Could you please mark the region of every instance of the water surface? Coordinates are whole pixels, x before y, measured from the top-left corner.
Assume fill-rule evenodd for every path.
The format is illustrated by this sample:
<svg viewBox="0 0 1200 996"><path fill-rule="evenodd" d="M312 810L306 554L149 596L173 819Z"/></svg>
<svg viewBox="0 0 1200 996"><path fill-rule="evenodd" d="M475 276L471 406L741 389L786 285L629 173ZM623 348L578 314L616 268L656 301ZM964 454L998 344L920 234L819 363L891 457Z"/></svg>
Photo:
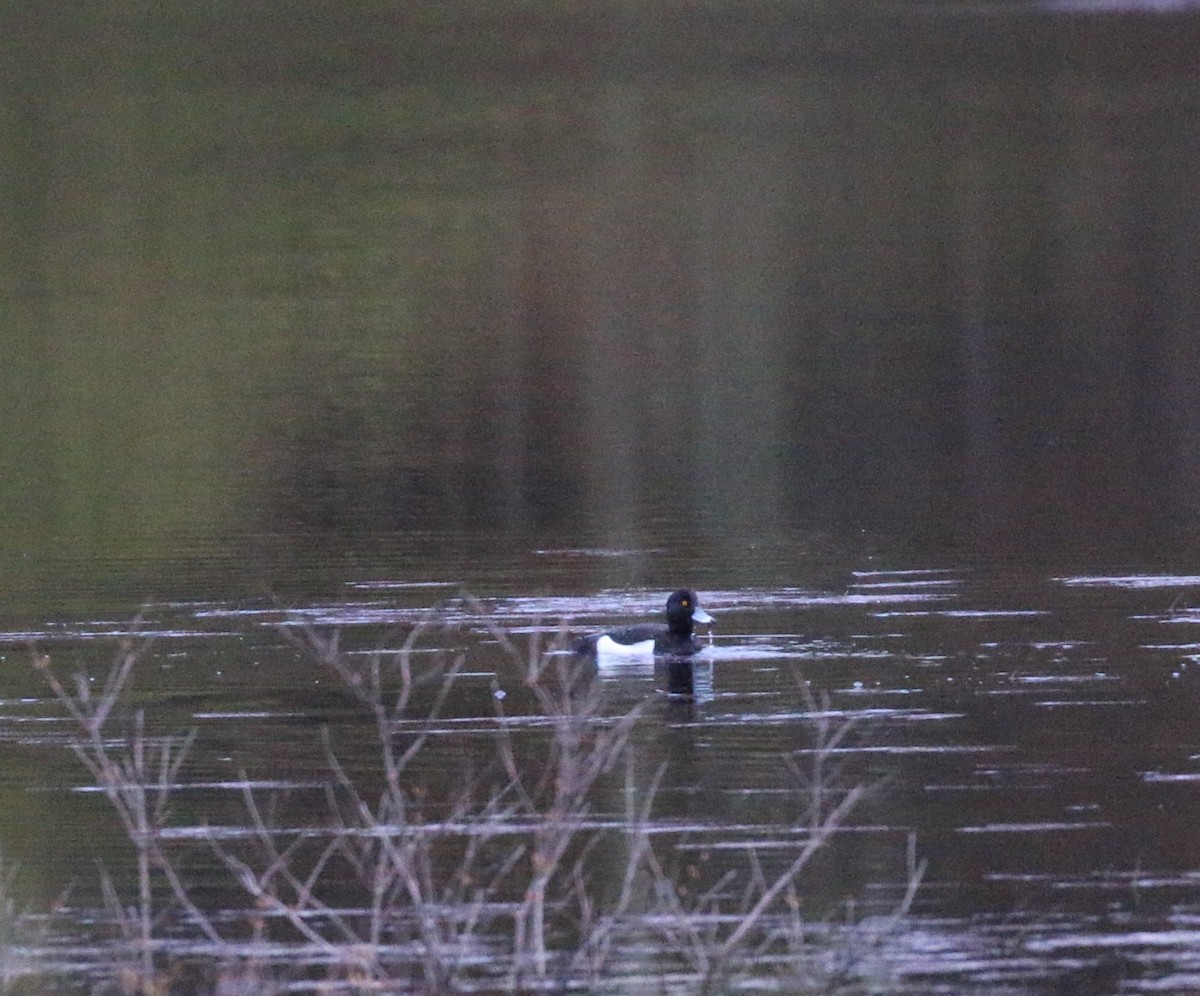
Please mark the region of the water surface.
<svg viewBox="0 0 1200 996"><path fill-rule="evenodd" d="M601 718L641 707L632 740L632 784L595 802L595 825L619 827L623 791L645 792L658 776L651 832L670 835L682 854L734 865L751 847L766 870L779 867L805 837L803 777L817 752L839 769L831 793L862 783L870 790L803 881L806 910L823 919L886 917L903 893L910 843L929 864L912 908L879 956L896 991L1076 988L1101 991L1179 988L1194 974L1191 939L1200 886L1193 834L1197 744L1192 706L1200 651L1185 598L1197 579L1175 575L1037 575L942 567L889 569L873 563L831 584L700 590L720 623L696 661L696 696L684 701L660 693L653 667L634 663L601 671ZM549 596L509 592L463 603L449 585L375 577L348 580L344 598L287 606L220 602L151 604L141 625L157 639L137 668L135 694L161 732L195 727L199 738L180 785L169 838L179 843L204 832L243 836L245 779L265 798L274 789L319 798L327 773L319 729L328 724L350 770L370 773L370 725L338 682L279 638L278 624L339 628L345 647L371 647L387 628L412 626L444 594L438 616L447 627L424 643L464 650L464 668L411 777L445 785L490 750L500 691L514 743L536 745L545 735L517 662L494 643L492 622L523 646L535 633L550 639L564 619L576 630L658 612L666 589L623 587ZM98 796L63 744L71 731L56 705L30 683L30 696L7 703L4 738L25 762L10 769L7 792L34 802L21 808L55 828L9 850L47 891L77 875L82 913L93 859L102 855L120 879L130 848ZM110 618L10 636L5 658L13 671L25 664L18 642L31 635L60 662L104 661L129 621ZM238 908L236 886L203 860L194 872L207 901ZM821 750L821 732L849 726L831 750Z"/></svg>
<svg viewBox="0 0 1200 996"><path fill-rule="evenodd" d="M834 985L843 948L871 949L847 978L888 991L1184 990L1195 986L1195 598L1200 466L1195 325L1200 20L1188 5L696 5L488 6L446 2L417 11L299 7L285 23L259 8L13 9L0 16L15 46L0 107L0 399L0 660L1 847L23 906L52 921L32 960L85 988L117 971L94 862L100 858L124 896L134 881L130 841L66 745L77 732L30 664L33 643L60 673L105 674L121 633L153 634L129 693L157 736L196 728L196 743L175 787L168 839L185 852L197 901L245 926L246 897L202 840L205 826L242 841L250 827L243 790L291 788L288 821L317 813L330 775L323 728L354 777L378 777L379 747L352 694L281 635L307 624L362 652L434 613L420 650L430 661L466 656L422 755L421 784L446 787L493 760L503 730L531 764L544 754L550 727L502 638L525 642L659 612L667 591L689 583L721 621L697 663L692 701L662 697L652 668L603 672L597 731L637 708L627 769L597 787L594 821L629 840L629 805L660 779L647 832L671 846L680 876L768 875L804 845L815 762L868 791L805 878L789 914L844 938L805 970ZM866 946L861 929L889 922L920 859L929 863L907 917ZM626 944L618 978L639 981L662 949ZM770 964L795 983L796 953ZM198 943L178 920L169 939Z"/></svg>

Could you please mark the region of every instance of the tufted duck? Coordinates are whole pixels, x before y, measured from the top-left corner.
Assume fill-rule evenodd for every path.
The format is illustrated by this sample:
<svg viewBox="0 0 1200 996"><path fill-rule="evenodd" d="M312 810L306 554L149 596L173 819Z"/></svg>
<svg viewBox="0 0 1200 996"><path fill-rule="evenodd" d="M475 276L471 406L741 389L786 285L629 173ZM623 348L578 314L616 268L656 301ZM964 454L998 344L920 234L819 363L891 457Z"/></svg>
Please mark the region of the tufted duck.
<svg viewBox="0 0 1200 996"><path fill-rule="evenodd" d="M613 655L642 655L651 653L663 655L684 656L692 654L701 649L693 637L694 623L713 624L715 620L702 609L694 593L686 589L679 589L669 597L666 607L667 625L644 624L588 636L579 641L576 648L579 653L595 653L602 656Z"/></svg>

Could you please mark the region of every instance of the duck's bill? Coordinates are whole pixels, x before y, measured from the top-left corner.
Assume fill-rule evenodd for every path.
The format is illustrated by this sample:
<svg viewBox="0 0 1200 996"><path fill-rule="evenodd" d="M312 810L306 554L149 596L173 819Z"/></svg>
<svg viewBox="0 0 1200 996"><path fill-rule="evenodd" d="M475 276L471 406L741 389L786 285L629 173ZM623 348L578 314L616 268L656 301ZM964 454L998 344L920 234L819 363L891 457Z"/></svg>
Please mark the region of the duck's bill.
<svg viewBox="0 0 1200 996"><path fill-rule="evenodd" d="M705 611L697 605L694 610L693 615L693 621L701 624L710 625L715 623L715 619Z"/></svg>

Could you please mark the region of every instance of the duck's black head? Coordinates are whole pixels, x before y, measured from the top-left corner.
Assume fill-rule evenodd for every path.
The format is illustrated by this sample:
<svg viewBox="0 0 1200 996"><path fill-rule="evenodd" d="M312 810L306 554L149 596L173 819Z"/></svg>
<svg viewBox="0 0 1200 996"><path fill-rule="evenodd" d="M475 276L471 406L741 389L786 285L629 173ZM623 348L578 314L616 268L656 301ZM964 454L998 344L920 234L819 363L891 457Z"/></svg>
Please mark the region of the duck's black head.
<svg viewBox="0 0 1200 996"><path fill-rule="evenodd" d="M714 621L710 615L701 608L695 594L687 589L679 589L668 598L666 610L668 628L671 633L691 637L695 622L710 624Z"/></svg>

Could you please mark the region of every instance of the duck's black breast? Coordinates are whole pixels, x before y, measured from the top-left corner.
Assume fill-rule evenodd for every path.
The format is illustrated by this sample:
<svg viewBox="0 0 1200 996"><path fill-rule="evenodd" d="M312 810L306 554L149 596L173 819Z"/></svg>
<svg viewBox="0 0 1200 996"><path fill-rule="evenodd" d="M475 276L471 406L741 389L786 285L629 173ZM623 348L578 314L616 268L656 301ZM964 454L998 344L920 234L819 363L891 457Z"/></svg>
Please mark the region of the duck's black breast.
<svg viewBox="0 0 1200 996"><path fill-rule="evenodd" d="M701 647L690 634L686 635L672 632L665 632L655 640L655 654L678 656L689 656L699 651Z"/></svg>

